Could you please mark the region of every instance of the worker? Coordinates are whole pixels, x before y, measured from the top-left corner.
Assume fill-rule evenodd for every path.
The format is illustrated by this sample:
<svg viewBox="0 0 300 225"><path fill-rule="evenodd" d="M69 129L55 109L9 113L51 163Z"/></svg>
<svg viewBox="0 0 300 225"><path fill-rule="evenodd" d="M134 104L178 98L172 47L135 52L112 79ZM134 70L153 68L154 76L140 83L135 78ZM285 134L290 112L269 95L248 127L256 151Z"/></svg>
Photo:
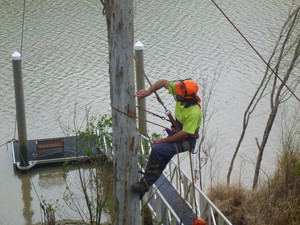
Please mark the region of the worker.
<svg viewBox="0 0 300 225"><path fill-rule="evenodd" d="M175 118L180 130L176 130L172 125L172 132L167 137L155 139L153 141L154 145L152 148L145 171L144 175L141 180L132 186L132 191L140 195L140 200L149 189L159 178L168 163L175 154L187 151L191 151L195 148L196 141L199 136L198 134L202 119L202 112L200 104L200 99L197 94L198 90L198 84L194 81L190 79L175 81L169 81L165 79L158 79L152 86L147 89L142 89L136 92L135 96L139 98L139 99L144 98L150 95L154 92L164 87L168 90L169 94L173 95L176 101L175 112Z"/></svg>

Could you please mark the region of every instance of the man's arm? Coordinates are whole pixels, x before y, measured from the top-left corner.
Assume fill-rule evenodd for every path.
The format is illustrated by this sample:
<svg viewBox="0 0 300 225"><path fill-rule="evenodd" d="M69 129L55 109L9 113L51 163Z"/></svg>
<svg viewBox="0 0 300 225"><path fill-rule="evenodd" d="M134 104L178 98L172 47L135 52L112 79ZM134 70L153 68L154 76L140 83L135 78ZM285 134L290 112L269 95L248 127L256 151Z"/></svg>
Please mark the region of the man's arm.
<svg viewBox="0 0 300 225"><path fill-rule="evenodd" d="M150 95L157 90L163 88L161 87L165 87L167 90L169 87L169 81L165 79L161 79L159 80L158 80L151 86L147 89L142 89L136 92L135 96L139 98L143 98L148 96Z"/></svg>

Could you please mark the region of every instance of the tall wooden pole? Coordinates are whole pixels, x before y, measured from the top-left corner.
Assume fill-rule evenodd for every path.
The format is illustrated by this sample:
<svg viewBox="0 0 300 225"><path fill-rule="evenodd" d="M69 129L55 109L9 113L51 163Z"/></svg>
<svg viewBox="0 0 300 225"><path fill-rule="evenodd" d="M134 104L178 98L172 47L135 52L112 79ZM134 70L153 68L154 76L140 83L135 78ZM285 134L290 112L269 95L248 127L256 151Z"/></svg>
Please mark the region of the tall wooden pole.
<svg viewBox="0 0 300 225"><path fill-rule="evenodd" d="M134 48L135 52L136 76L136 90L145 89L144 59L144 54L143 52L144 48L143 44L139 41L135 44ZM139 120L138 123L139 132L145 136L148 136L146 118L147 120L147 115L145 111L146 109L146 98L141 98L143 99L138 100L138 114L139 118L142 118L146 120ZM145 143L143 143L145 152L147 154L149 154L149 146Z"/></svg>
<svg viewBox="0 0 300 225"><path fill-rule="evenodd" d="M14 79L15 92L16 108L17 127L18 129L18 137L20 153L20 166L23 167L27 167L29 164L28 157L27 136L26 120L25 113L24 93L23 88L23 81L21 67L21 55L16 50L12 55L12 60Z"/></svg>
<svg viewBox="0 0 300 225"><path fill-rule="evenodd" d="M144 89L145 89L145 85L144 66L144 57L143 52L144 48L143 44L139 41L134 45L136 64L136 84L137 90ZM147 119L146 114L147 113L143 110L141 109L146 109L146 99L144 98L139 100L138 101L138 105L139 107L138 112L138 116L141 118ZM139 130L143 135L147 136L147 123L143 120L139 120Z"/></svg>
<svg viewBox="0 0 300 225"><path fill-rule="evenodd" d="M135 114L135 100L134 95L135 91L134 78L133 53L133 0L107 0L105 4L108 33L109 51L110 94L112 106L126 113L112 109L113 129L113 147L115 151L114 166L115 188L115 198L116 220L116 225L140 225L141 223L139 196L131 191L131 186L138 181L139 177L138 172L138 160L137 156L138 142L136 119L125 114Z"/></svg>

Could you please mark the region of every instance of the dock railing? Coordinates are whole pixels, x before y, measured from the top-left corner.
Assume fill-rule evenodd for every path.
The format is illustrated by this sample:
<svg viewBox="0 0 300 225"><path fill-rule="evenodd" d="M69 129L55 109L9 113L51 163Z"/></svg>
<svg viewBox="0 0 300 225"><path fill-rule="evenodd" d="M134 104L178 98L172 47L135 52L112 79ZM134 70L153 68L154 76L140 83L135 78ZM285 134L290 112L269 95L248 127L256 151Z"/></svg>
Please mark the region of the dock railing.
<svg viewBox="0 0 300 225"><path fill-rule="evenodd" d="M179 177L179 169L177 163L173 160L171 160L168 167L165 170L166 177L170 177L171 178L170 182L174 185L177 190L179 190L181 184L182 196L184 199L190 206L194 212L194 213L198 212L198 216L202 218L206 221L208 225L233 225L222 213L205 194L202 190L200 190L196 185L194 190L192 181L187 175L184 171L180 170L181 175ZM179 181L181 176L181 182Z"/></svg>
<svg viewBox="0 0 300 225"><path fill-rule="evenodd" d="M166 200L162 194L156 186L157 185L153 185L149 192L145 194L144 201L143 199L143 204L144 204L146 200L146 203L152 214L153 221L156 222L153 224L161 224L168 225L168 224L172 225L176 225L180 224L180 218L172 208Z"/></svg>
<svg viewBox="0 0 300 225"><path fill-rule="evenodd" d="M172 159L163 173L168 180L174 187L180 196L178 191L180 187L182 191L182 197L185 201L190 207L194 214L203 219L207 222L207 225L233 225L213 203L205 194L205 193L195 185L195 189L192 181L184 171L180 170L176 161ZM151 211L153 219L156 224L173 225L179 225L181 221L180 218L172 208L162 194L157 186L153 185L149 192L145 195L144 199L147 201L147 205ZM151 147L151 142L149 138L139 134L139 148L141 159L143 159L146 151L147 153ZM114 157L114 153L108 143L107 139L111 137L103 137L104 153L107 157L111 159ZM140 160L141 164L141 168L145 168L145 160Z"/></svg>
<svg viewBox="0 0 300 225"><path fill-rule="evenodd" d="M232 224L202 191L195 184L195 189L193 186L193 182L187 175L184 171L180 170L177 163L172 159L167 167L164 172L164 174L168 179L170 183L174 186L177 191L179 190L179 185L181 185L182 197L190 207L197 216L203 218L207 223L207 225L232 225ZM148 203L148 207L152 210L153 219L159 224L172 224L170 225L180 224L180 218L174 211L165 199L157 187L153 185L152 189L147 195L152 197ZM151 148L149 138L142 135L140 135L140 151L143 156L146 148Z"/></svg>

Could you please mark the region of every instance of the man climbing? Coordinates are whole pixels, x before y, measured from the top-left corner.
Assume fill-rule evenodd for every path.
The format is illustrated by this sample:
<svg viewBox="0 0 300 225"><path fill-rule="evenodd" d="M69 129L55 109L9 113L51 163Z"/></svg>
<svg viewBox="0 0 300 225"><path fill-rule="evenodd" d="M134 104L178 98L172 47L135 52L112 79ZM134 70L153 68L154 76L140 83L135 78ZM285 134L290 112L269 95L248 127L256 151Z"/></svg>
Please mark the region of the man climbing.
<svg viewBox="0 0 300 225"><path fill-rule="evenodd" d="M157 90L163 87L169 90L169 94L173 95L176 101L175 112L175 117L178 131L173 125L171 134L165 138L154 139L153 142L155 144L152 148L151 152L145 171L144 175L140 182L138 182L132 186L133 192L138 193L141 200L144 195L160 176L168 163L175 154L187 151L191 151L194 149L198 135L199 128L202 120L202 112L200 104L200 99L197 94L198 90L198 85L196 82L189 79L177 81L177 82L160 79L154 83L151 87L145 90L143 89L138 91L135 95L140 99L148 96Z"/></svg>

